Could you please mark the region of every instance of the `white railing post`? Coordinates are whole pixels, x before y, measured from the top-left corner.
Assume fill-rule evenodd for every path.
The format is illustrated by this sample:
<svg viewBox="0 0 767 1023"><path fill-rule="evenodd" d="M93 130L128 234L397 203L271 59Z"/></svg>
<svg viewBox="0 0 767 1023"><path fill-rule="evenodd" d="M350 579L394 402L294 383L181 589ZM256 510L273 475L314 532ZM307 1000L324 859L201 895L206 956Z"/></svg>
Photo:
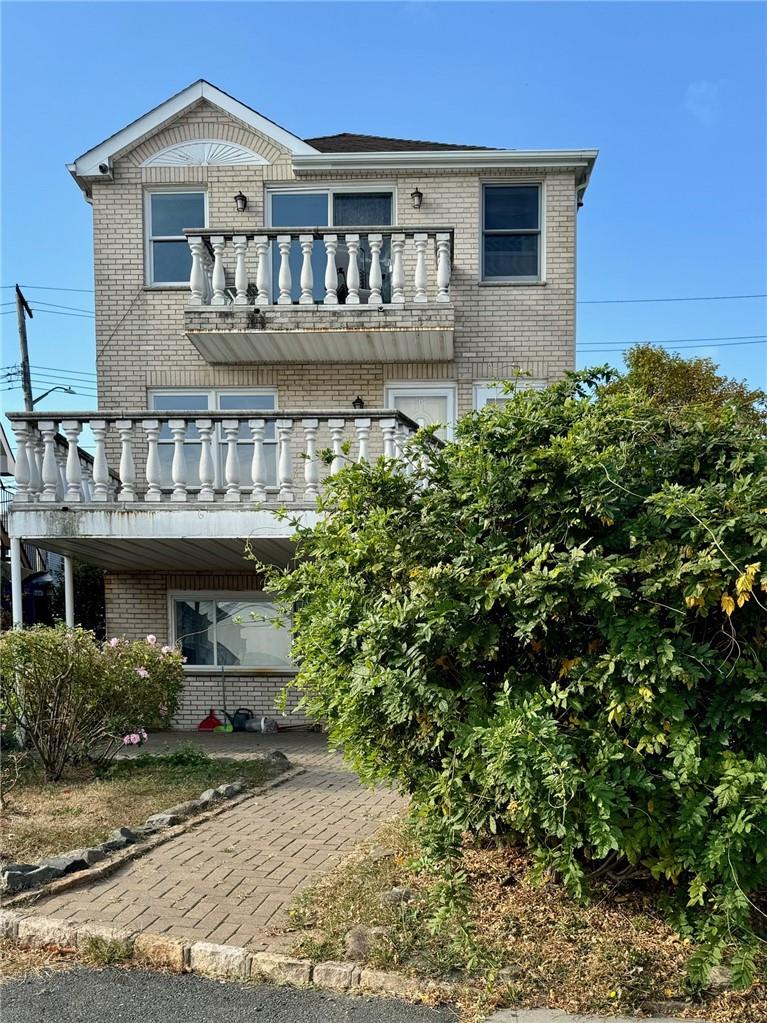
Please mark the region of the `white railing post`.
<svg viewBox="0 0 767 1023"><path fill-rule="evenodd" d="M192 258L192 265L190 275L191 305L203 305L206 291L205 280L204 255L205 245L204 239L200 236L189 236L188 243Z"/></svg>
<svg viewBox="0 0 767 1023"><path fill-rule="evenodd" d="M313 285L312 249L314 240L312 235L300 235L299 239L302 252L302 262L300 278L301 296L300 294L299 304L314 304Z"/></svg>
<svg viewBox="0 0 767 1023"><path fill-rule="evenodd" d="M118 502L132 502L136 500L136 474L132 443L133 420L121 419L114 422L121 441L121 452L119 466L120 488L117 498Z"/></svg>
<svg viewBox="0 0 767 1023"><path fill-rule="evenodd" d="M36 499L41 491L42 487L41 472L41 461L38 457L38 430L36 424L30 424L27 431L27 460L29 468L29 489L30 499Z"/></svg>
<svg viewBox="0 0 767 1023"><path fill-rule="evenodd" d="M394 234L391 239L392 261L392 294L391 298L392 304L404 304L405 300L405 287L404 258L405 234Z"/></svg>
<svg viewBox="0 0 767 1023"><path fill-rule="evenodd" d="M393 419L383 419L378 422L383 436L383 453L386 458L396 458L396 438L397 420Z"/></svg>
<svg viewBox="0 0 767 1023"><path fill-rule="evenodd" d="M213 295L212 277L213 265L213 260L206 246L203 255L203 284L204 288L203 297L203 305L210 305Z"/></svg>
<svg viewBox="0 0 767 1023"><path fill-rule="evenodd" d="M338 288L338 277L336 263L336 256L338 240L336 234L329 234L324 236L324 240L326 252L326 264L324 284L325 284L325 291L324 304L331 305L338 304L337 290Z"/></svg>
<svg viewBox="0 0 767 1023"><path fill-rule="evenodd" d="M107 421L97 419L90 422L90 426L94 437L95 449L93 467L93 488L92 501L97 502L107 502L110 496L109 492L110 478L106 455L106 437L108 426Z"/></svg>
<svg viewBox="0 0 767 1023"><path fill-rule="evenodd" d="M266 469L264 451L265 419L252 419L248 421L253 443L253 452L251 464L251 474L252 482L251 501L259 503L264 502L266 498Z"/></svg>
<svg viewBox="0 0 767 1023"><path fill-rule="evenodd" d="M169 419L168 426L173 437L174 446L171 469L171 478L173 485L173 490L171 494L171 501L178 502L187 502L187 472L185 446L186 432L186 421L182 419Z"/></svg>
<svg viewBox="0 0 767 1023"><path fill-rule="evenodd" d="M238 235L233 237L233 246L235 254L235 284L236 296L234 300L234 305L248 305L248 292L249 280L246 263L247 243L247 237L243 235Z"/></svg>
<svg viewBox="0 0 767 1023"><path fill-rule="evenodd" d="M371 418L360 418L354 420L358 441L358 462L368 461L368 441L370 433L371 422Z"/></svg>
<svg viewBox="0 0 767 1023"><path fill-rule="evenodd" d="M414 240L416 252L416 262L414 280L415 288L415 292L413 300L416 303L427 303L427 271L426 252L428 241L428 234L424 233L415 233Z"/></svg>
<svg viewBox="0 0 767 1023"><path fill-rule="evenodd" d="M450 234L438 233L436 237L437 255L437 291L436 302L441 303L450 302L449 290L451 275Z"/></svg>
<svg viewBox="0 0 767 1023"><path fill-rule="evenodd" d="M382 301L382 275L380 257L383 241L383 236L380 234L371 234L367 236L371 255L371 262L369 274L369 292L368 305L379 305Z"/></svg>
<svg viewBox="0 0 767 1023"><path fill-rule="evenodd" d="M278 467L279 499L286 502L292 502L294 498L294 488L292 464L291 441L291 435L293 423L293 419L281 419L276 421L276 426L278 437Z"/></svg>
<svg viewBox="0 0 767 1023"><path fill-rule="evenodd" d="M79 503L82 499L82 476L78 448L78 440L81 429L81 423L77 420L66 420L60 425L67 438L68 448L65 473L66 479L66 491L64 498L67 503Z"/></svg>
<svg viewBox="0 0 767 1023"><path fill-rule="evenodd" d="M343 435L345 427L345 419L328 419L328 426L331 437L331 442L333 454L333 459L331 465L331 476L340 471L344 464L344 459L342 447L343 443Z"/></svg>
<svg viewBox="0 0 767 1023"><path fill-rule="evenodd" d="M256 275L257 297L258 306L270 304L269 267L269 241L267 236L256 236L254 242L257 255L257 271Z"/></svg>
<svg viewBox="0 0 767 1023"><path fill-rule="evenodd" d="M213 294L210 305L221 306L228 304L225 292L226 281L225 277L224 260L225 238L222 236L212 236L210 240L213 248L214 258L212 281Z"/></svg>
<svg viewBox="0 0 767 1023"><path fill-rule="evenodd" d="M224 479L226 491L224 498L226 502L238 503L241 499L239 458L238 454L239 420L235 419L222 420L221 426L226 437L227 451L224 470Z"/></svg>
<svg viewBox="0 0 767 1023"><path fill-rule="evenodd" d="M162 498L162 477L158 446L158 442L160 430L160 423L158 419L142 420L142 426L146 434L148 446L145 467L145 476L147 487L144 497L144 502L159 502Z"/></svg>
<svg viewBox="0 0 767 1023"><path fill-rule="evenodd" d="M305 437L305 452L304 473L305 485L304 494L307 499L316 499L319 493L319 462L316 455L316 441L319 424L318 418L308 418L302 420Z"/></svg>
<svg viewBox="0 0 767 1023"><path fill-rule="evenodd" d="M90 503L93 499L93 490L92 467L91 463L81 460L81 492L83 502Z"/></svg>
<svg viewBox="0 0 767 1023"><path fill-rule="evenodd" d="M198 494L198 501L213 501L215 496L214 486L215 478L215 472L212 451L212 436L214 428L213 421L209 419L196 419L195 424L200 436L200 456L198 473L200 482L200 488Z"/></svg>
<svg viewBox="0 0 767 1023"><path fill-rule="evenodd" d="M59 482L57 490L57 499L63 502L67 487L66 480L66 466L67 450L57 444L55 452L59 478Z"/></svg>
<svg viewBox="0 0 767 1023"><path fill-rule="evenodd" d="M29 501L29 483L30 479L28 462L26 450L26 437L29 425L25 422L14 422L12 426L16 439L15 473L16 489L14 502Z"/></svg>
<svg viewBox="0 0 767 1023"><path fill-rule="evenodd" d="M291 235L278 235L277 240L280 256L280 265L278 275L279 296L278 300L278 304L292 304L292 277L290 265L291 239Z"/></svg>
<svg viewBox="0 0 767 1023"><path fill-rule="evenodd" d="M38 425L42 435L44 448L41 474L42 482L42 492L39 500L48 503L56 502L59 491L59 471L56 456L56 447L55 438L57 431L57 425L55 421L41 421Z"/></svg>
<svg viewBox="0 0 767 1023"><path fill-rule="evenodd" d="M360 278L358 257L359 251L359 234L346 234L345 238L348 255L348 264L346 276L347 290L346 304L351 305L359 304L360 300L359 296Z"/></svg>

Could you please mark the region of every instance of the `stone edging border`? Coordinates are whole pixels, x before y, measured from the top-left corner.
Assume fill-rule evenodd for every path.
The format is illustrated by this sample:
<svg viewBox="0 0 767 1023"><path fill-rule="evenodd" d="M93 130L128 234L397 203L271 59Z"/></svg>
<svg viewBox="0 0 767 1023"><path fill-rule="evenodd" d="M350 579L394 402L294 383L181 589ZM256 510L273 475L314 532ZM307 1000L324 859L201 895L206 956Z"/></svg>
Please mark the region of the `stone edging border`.
<svg viewBox="0 0 767 1023"><path fill-rule="evenodd" d="M136 932L95 924L76 924L57 918L28 915L3 909L0 913L0 937L24 947L41 949L53 947L70 952L85 952L93 941L120 943L134 964L182 973L191 973L219 980L238 981L258 981L297 986L315 986L340 993L351 992L385 995L417 1001L448 1001L457 990L457 985L413 978L402 974L367 968L355 962L329 961L318 963L273 952L254 952L246 948L200 941L191 942L148 932Z"/></svg>
<svg viewBox="0 0 767 1023"><path fill-rule="evenodd" d="M98 880L111 874L128 862L143 856L159 846L192 829L249 799L263 792L281 785L304 773L307 769L300 767L292 767L275 777L246 790L239 789L230 797L223 795L214 807L173 825L156 825L161 829L119 851L102 862L51 880L31 890L22 891L7 898L3 892L2 907L24 906L49 896ZM163 817L173 818L176 807L151 816L150 821Z"/></svg>

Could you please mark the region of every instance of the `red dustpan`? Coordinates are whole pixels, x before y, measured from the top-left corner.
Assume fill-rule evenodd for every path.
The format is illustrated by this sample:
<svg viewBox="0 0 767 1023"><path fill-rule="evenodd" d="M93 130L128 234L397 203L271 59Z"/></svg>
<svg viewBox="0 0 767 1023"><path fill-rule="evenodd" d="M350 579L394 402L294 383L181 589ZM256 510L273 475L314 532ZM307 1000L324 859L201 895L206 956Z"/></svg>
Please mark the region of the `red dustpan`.
<svg viewBox="0 0 767 1023"><path fill-rule="evenodd" d="M212 731L221 726L224 723L216 716L213 708L211 708L207 717L197 725L198 730Z"/></svg>

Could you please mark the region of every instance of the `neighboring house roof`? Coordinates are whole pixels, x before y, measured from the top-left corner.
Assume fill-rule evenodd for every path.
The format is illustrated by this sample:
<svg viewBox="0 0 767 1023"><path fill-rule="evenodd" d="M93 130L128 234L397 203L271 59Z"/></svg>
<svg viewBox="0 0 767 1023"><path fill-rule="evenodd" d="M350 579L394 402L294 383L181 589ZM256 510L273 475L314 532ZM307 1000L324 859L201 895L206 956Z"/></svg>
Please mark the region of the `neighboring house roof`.
<svg viewBox="0 0 767 1023"><path fill-rule="evenodd" d="M403 139L345 132L332 135L311 138L304 140L312 147L322 153L398 152L449 150L453 151L484 150L489 147L473 145L464 145L418 140Z"/></svg>

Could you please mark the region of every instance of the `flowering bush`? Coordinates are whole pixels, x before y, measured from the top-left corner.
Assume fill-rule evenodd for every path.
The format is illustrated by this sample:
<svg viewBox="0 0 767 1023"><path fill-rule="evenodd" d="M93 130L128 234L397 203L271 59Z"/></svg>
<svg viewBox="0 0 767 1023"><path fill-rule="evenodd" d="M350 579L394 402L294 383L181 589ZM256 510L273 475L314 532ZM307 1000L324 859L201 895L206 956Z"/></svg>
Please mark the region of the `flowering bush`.
<svg viewBox="0 0 767 1023"><path fill-rule="evenodd" d="M148 727L167 727L176 710L183 687L182 657L174 648L158 647L155 635L135 642L115 638L100 646L89 631L57 625L10 631L0 638L0 719L24 730L41 761L47 780L59 779L66 764L87 759L101 763L110 759L124 745L139 745L146 740Z"/></svg>

